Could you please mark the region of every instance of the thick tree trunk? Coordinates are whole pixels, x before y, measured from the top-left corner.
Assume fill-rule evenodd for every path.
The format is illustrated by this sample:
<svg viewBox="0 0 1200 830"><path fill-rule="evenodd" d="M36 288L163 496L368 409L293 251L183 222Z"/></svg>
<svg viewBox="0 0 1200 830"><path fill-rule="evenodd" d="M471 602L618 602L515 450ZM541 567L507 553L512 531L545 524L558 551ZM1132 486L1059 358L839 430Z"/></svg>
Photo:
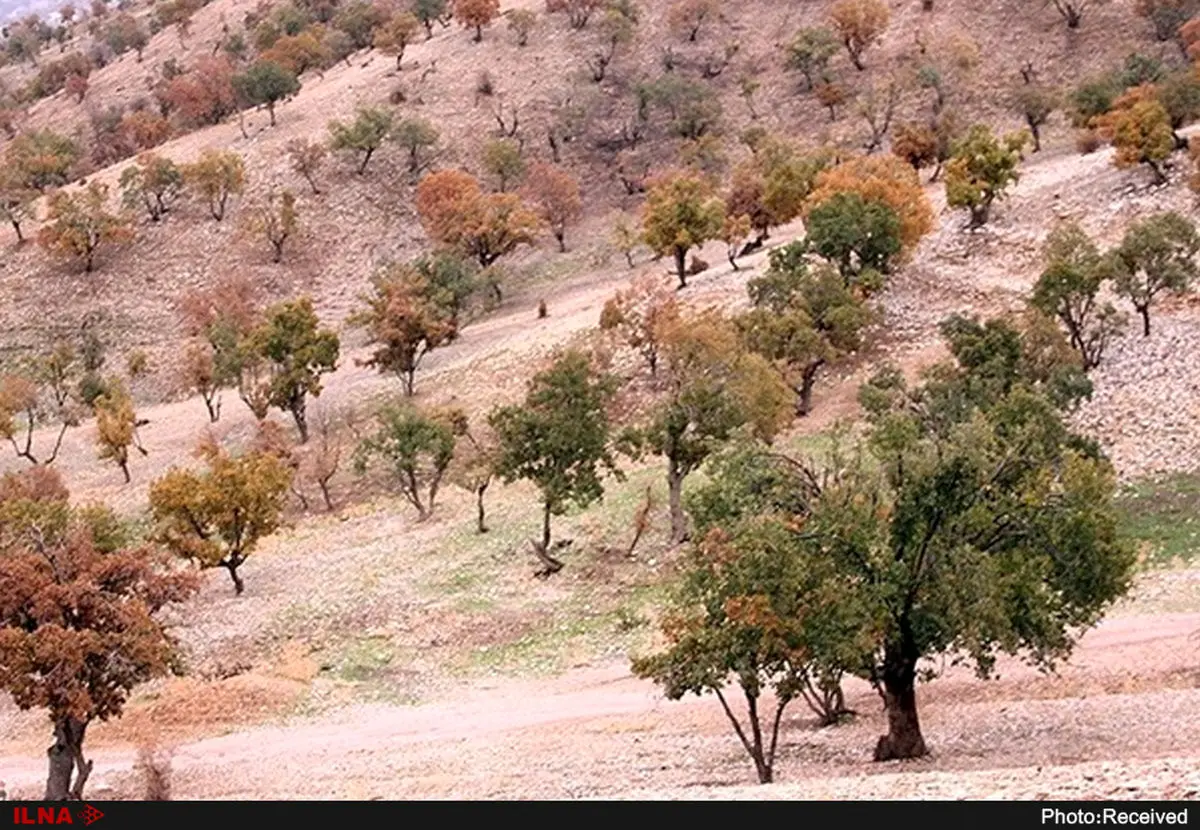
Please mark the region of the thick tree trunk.
<svg viewBox="0 0 1200 830"><path fill-rule="evenodd" d="M1032 120L1027 119L1027 123L1030 129L1033 141L1033 145L1032 152L1039 152L1041 148L1040 139L1040 130L1039 125Z"/></svg>
<svg viewBox="0 0 1200 830"><path fill-rule="evenodd" d="M679 289L687 288L687 276L686 259L687 249L676 245L674 252L674 258L677 277L679 281Z"/></svg>
<svg viewBox="0 0 1200 830"><path fill-rule="evenodd" d="M55 723L54 731L55 743L47 750L49 770L44 800L52 801L81 800L84 786L92 768L92 762L84 759L82 749L87 723L72 718L63 718Z"/></svg>
<svg viewBox="0 0 1200 830"><path fill-rule="evenodd" d="M549 553L551 540L551 505L548 500L543 506L543 522L541 542L542 547L547 554Z"/></svg>
<svg viewBox="0 0 1200 830"><path fill-rule="evenodd" d="M970 228L976 228L983 227L989 220L991 203L989 200L971 207L971 213Z"/></svg>
<svg viewBox="0 0 1200 830"><path fill-rule="evenodd" d="M800 417L807 416L812 410L812 394L819 366L810 366L803 371L800 387L796 390L798 394L796 406L796 414Z"/></svg>
<svg viewBox="0 0 1200 830"><path fill-rule="evenodd" d="M565 242L565 231L559 227L554 230L554 235L558 243L560 253L565 253L567 250Z"/></svg>
<svg viewBox="0 0 1200 830"><path fill-rule="evenodd" d="M1151 333L1151 328L1149 310L1149 304L1142 306L1138 306L1137 310L1142 320L1143 326L1143 337L1149 337Z"/></svg>
<svg viewBox="0 0 1200 830"><path fill-rule="evenodd" d="M221 564L228 570L235 588L235 595L240 596L244 593L244 582L237 571L241 562L235 563L227 561Z"/></svg>
<svg viewBox="0 0 1200 830"><path fill-rule="evenodd" d="M119 459L118 463L124 478L125 484L131 483L131 475L128 466L127 460Z"/></svg>
<svg viewBox="0 0 1200 830"><path fill-rule="evenodd" d="M687 517L682 504L682 487L684 479L684 474L673 459L668 460L668 477L669 510L671 519L671 542L676 545L687 541L688 537Z"/></svg>
<svg viewBox="0 0 1200 830"><path fill-rule="evenodd" d="M880 737L875 752L874 761L918 758L928 753L921 731L918 716L915 690L916 672L916 657L903 653L902 648L889 646L885 654L883 674L883 695L888 718L888 734Z"/></svg>
<svg viewBox="0 0 1200 830"><path fill-rule="evenodd" d="M18 244L21 244L25 241L22 232L20 222L14 219L10 219L10 222L16 234Z"/></svg>
<svg viewBox="0 0 1200 830"><path fill-rule="evenodd" d="M275 110L274 103L268 103L267 107L269 115L269 122L272 127L276 126Z"/></svg>

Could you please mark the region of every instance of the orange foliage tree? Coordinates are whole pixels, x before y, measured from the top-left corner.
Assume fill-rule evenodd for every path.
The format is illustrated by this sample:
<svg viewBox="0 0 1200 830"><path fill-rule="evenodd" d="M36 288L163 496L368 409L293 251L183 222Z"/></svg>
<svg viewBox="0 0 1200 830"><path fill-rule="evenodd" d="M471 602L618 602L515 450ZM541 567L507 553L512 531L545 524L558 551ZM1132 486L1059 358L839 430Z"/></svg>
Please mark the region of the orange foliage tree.
<svg viewBox="0 0 1200 830"><path fill-rule="evenodd" d="M805 216L838 193L857 193L866 201L879 201L892 209L900 220L900 234L904 253L910 253L923 237L932 230L934 222L933 210L921 186L915 170L895 155L875 155L852 158L828 169L818 175L814 190L805 205Z"/></svg>
<svg viewBox="0 0 1200 830"><path fill-rule="evenodd" d="M515 194L483 192L477 179L462 170L444 170L426 175L418 185L416 195L416 208L423 227L434 242L453 248L476 260L482 268L487 268L522 245L534 244L541 223L539 217Z"/></svg>
<svg viewBox="0 0 1200 830"><path fill-rule="evenodd" d="M886 4L880 0L838 0L830 10L830 21L841 39L856 69L863 70L862 55L865 50L879 39L889 22L890 15Z"/></svg>
<svg viewBox="0 0 1200 830"><path fill-rule="evenodd" d="M72 260L82 265L85 272L89 273L94 270L96 253L100 248L127 243L133 239L134 232L126 217L107 211L108 187L93 180L83 192L54 191L50 196L47 223L40 231L38 237L39 244L53 255Z"/></svg>
<svg viewBox="0 0 1200 830"><path fill-rule="evenodd" d="M566 226L578 220L582 213L582 199L578 180L560 167L544 163L537 163L531 167L526 176L525 187L526 197L537 209L558 242L560 251L566 252L565 237Z"/></svg>
<svg viewBox="0 0 1200 830"><path fill-rule="evenodd" d="M465 28L474 28L475 32L473 40L479 43L482 39L482 29L485 25L489 25L498 15L500 10L500 0L453 0L453 15Z"/></svg>
<svg viewBox="0 0 1200 830"><path fill-rule="evenodd" d="M187 126L199 126L219 123L225 117L237 110L237 98L233 83L234 71L229 61L223 57L206 56L198 59L192 71L169 80L163 96L168 105Z"/></svg>
<svg viewBox="0 0 1200 830"><path fill-rule="evenodd" d="M82 753L86 732L91 723L119 717L131 691L143 682L172 672L175 646L155 613L171 602L183 600L196 589L194 575L171 569L163 552L155 546L129 544L115 516L105 508L72 509L68 492L55 472L37 466L18 475L9 474L0 479L0 554L5 566L0 571L0 688L11 695L18 708L47 710L53 727L54 743L48 750L49 773L44 797L48 800L81 799L93 764Z"/></svg>

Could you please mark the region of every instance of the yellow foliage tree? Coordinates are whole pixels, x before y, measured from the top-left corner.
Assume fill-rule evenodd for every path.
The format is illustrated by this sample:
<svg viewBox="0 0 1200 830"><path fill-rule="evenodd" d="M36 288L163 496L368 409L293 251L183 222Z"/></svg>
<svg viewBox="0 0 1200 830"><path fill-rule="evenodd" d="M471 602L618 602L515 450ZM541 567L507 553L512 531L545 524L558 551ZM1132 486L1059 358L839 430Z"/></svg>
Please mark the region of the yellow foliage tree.
<svg viewBox="0 0 1200 830"><path fill-rule="evenodd" d="M149 498L158 540L179 555L195 562L202 568L222 567L228 570L238 595L244 591L244 583L237 570L254 551L260 541L278 528L293 470L276 452L254 451L234 457L211 441L201 445L198 454L208 463L208 471L202 472L173 468L150 486Z"/></svg>

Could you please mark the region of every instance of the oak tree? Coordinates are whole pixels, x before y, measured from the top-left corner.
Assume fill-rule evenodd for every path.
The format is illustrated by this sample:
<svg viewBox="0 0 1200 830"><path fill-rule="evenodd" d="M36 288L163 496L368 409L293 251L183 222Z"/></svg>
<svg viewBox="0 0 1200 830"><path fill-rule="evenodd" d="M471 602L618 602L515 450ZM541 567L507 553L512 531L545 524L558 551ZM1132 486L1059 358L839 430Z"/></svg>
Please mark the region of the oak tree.
<svg viewBox="0 0 1200 830"><path fill-rule="evenodd" d="M604 471L618 473L610 446L610 422L607 408L615 391L615 378L592 367L589 356L575 349L560 354L550 367L536 374L529 383L523 403L497 408L488 418L498 440L494 472L503 481L529 480L540 490L542 505L542 530L540 539L530 542L542 566L538 574L547 576L562 569L563 563L552 555L551 517L564 514L570 504L585 508L602 497Z"/></svg>
<svg viewBox="0 0 1200 830"><path fill-rule="evenodd" d="M183 172L170 159L153 153L143 153L138 156L136 162L123 171L119 179L123 203L128 209L144 208L152 222L159 222L169 210L171 205L181 194L184 184Z"/></svg>
<svg viewBox="0 0 1200 830"><path fill-rule="evenodd" d="M458 333L458 311L453 296L442 291L417 267L410 265L395 265L379 271L372 280L372 293L362 299L364 308L350 318L351 324L363 327L366 331L369 343L375 348L370 358L363 364L375 368L382 373L394 374L400 379L406 396L413 396L415 374L423 359L430 351L453 342Z"/></svg>
<svg viewBox="0 0 1200 830"><path fill-rule="evenodd" d="M194 163L185 165L182 169L184 180L192 191L207 204L211 217L219 222L225 217L229 197L243 193L246 181L245 166L242 156L234 151L205 149Z"/></svg>
<svg viewBox="0 0 1200 830"><path fill-rule="evenodd" d="M725 204L716 193L712 183L706 178L684 170L665 174L655 179L649 186L641 220L644 241L655 253L672 257L680 289L687 287L687 255L690 250L718 237L724 222L726 211Z"/></svg>
<svg viewBox="0 0 1200 830"><path fill-rule="evenodd" d="M222 567L229 572L236 594L240 596L246 587L238 570L263 540L278 529L293 474L292 470L275 452L251 451L235 456L209 440L200 446L198 452L208 468L201 472L174 467L152 484L149 491L149 501L157 540L178 555L194 562L202 568Z"/></svg>
<svg viewBox="0 0 1200 830"><path fill-rule="evenodd" d="M1009 187L1019 180L1018 168L1028 136L1025 132L1011 133L1002 137L996 137L988 126L978 124L971 127L963 139L956 143L953 156L947 164L945 180L947 204L953 207L967 207L970 212L970 227L977 228L987 224L993 203L1004 196Z"/></svg>
<svg viewBox="0 0 1200 830"><path fill-rule="evenodd" d="M322 390L321 376L335 369L339 355L340 343L336 332L321 327L310 298L302 297L296 300L280 303L267 310L263 323L249 334L248 351L266 362L265 391L268 404L289 413L295 422L302 444L308 441L308 428L306 414L308 396L318 397Z"/></svg>
<svg viewBox="0 0 1200 830"><path fill-rule="evenodd" d="M291 98L300 91L301 86L295 72L272 61L263 60L254 64L241 74L234 76L233 83L234 88L245 102L254 106L265 106L268 112L271 126L276 126L275 107L279 102Z"/></svg>
<svg viewBox="0 0 1200 830"><path fill-rule="evenodd" d="M567 226L577 221L582 214L582 201L579 181L561 167L539 162L531 167L526 176L523 191L528 202L534 205L558 242L560 252L566 252L565 234Z"/></svg>
<svg viewBox="0 0 1200 830"><path fill-rule="evenodd" d="M1142 319L1144 337L1151 335L1150 307L1162 293L1183 293L1189 289L1197 274L1196 256L1200 251L1200 237L1193 222L1176 212L1166 212L1153 215L1130 226L1119 245L1106 256L1104 266L1117 294L1130 302Z"/></svg>
<svg viewBox="0 0 1200 830"><path fill-rule="evenodd" d="M830 10L830 22L846 49L855 68L861 71L866 68L862 61L862 56L866 49L878 40L888 25L890 16L887 6L882 0L837 0Z"/></svg>
<svg viewBox="0 0 1200 830"><path fill-rule="evenodd" d="M465 28L474 29L474 41L479 43L482 39L482 31L484 26L488 25L499 15L500 5L500 0L452 0L452 9L454 17Z"/></svg>
<svg viewBox="0 0 1200 830"><path fill-rule="evenodd" d="M393 112L384 108L363 106L356 111L355 119L350 124L335 120L329 122L330 145L333 150L359 156L358 173L363 174L372 156L381 146L392 130L394 118Z"/></svg>
<svg viewBox="0 0 1200 830"><path fill-rule="evenodd" d="M1066 330L1071 345L1079 354L1084 372L1098 366L1108 342L1123 328L1124 320L1111 303L1103 302L1098 295L1107 275L1104 261L1096 245L1077 223L1068 222L1052 230L1043 246L1042 253L1045 268L1034 287L1030 302L1038 310L1057 319Z"/></svg>
<svg viewBox="0 0 1200 830"><path fill-rule="evenodd" d="M327 149L325 145L305 138L290 139L285 148L292 170L301 175L309 185L314 195L319 195L320 191L316 183L316 175L324 164L327 156Z"/></svg>
<svg viewBox="0 0 1200 830"><path fill-rule="evenodd" d="M734 320L743 340L750 349L773 362L795 395L795 413L802 417L811 413L813 389L820 371L862 348L864 332L875 317L860 295L848 289L842 277L827 266L811 270L804 258L804 247L802 241L772 252L768 272L747 284L752 308Z"/></svg>
<svg viewBox="0 0 1200 830"><path fill-rule="evenodd" d="M355 454L355 469L363 475L374 463L384 468L389 487L394 487L418 511L418 521L425 521L432 513L440 486L454 456L456 444L466 419L459 411L421 411L406 403L382 407L376 414L377 429L360 443Z"/></svg>
<svg viewBox="0 0 1200 830"><path fill-rule="evenodd" d="M53 727L54 743L47 752L49 773L43 798L50 801L81 800L93 763L84 754L84 739L89 725L119 717L131 692L142 683L171 673L176 665L175 643L155 614L168 604L186 599L197 588L193 575L170 568L163 551L152 545L138 545L103 529L119 526L115 516L105 509L72 509L66 489L53 471L38 467L17 475L7 474L0 482L0 557L6 565L0 571L0 684L20 709L46 709Z"/></svg>
<svg viewBox="0 0 1200 830"><path fill-rule="evenodd" d="M93 180L82 192L59 190L49 195L47 222L39 231L38 243L50 253L81 265L86 273L92 272L95 266L97 252L101 249L126 244L136 235L125 216L109 212L107 208L108 187Z"/></svg>

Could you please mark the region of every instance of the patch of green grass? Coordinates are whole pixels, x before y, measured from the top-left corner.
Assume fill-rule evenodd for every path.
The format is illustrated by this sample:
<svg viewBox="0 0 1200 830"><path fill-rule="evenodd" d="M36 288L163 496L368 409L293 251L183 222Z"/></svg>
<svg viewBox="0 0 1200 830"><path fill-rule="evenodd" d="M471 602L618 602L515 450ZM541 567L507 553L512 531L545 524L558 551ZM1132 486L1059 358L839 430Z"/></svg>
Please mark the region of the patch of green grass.
<svg viewBox="0 0 1200 830"><path fill-rule="evenodd" d="M396 656L395 651L389 637L364 637L346 642L328 663L337 678L347 682L362 683L374 680L389 671Z"/></svg>
<svg viewBox="0 0 1200 830"><path fill-rule="evenodd" d="M1159 567L1195 561L1200 550L1200 474L1179 474L1159 479L1140 481L1126 487L1118 495L1116 503L1123 532L1141 546L1147 564Z"/></svg>

